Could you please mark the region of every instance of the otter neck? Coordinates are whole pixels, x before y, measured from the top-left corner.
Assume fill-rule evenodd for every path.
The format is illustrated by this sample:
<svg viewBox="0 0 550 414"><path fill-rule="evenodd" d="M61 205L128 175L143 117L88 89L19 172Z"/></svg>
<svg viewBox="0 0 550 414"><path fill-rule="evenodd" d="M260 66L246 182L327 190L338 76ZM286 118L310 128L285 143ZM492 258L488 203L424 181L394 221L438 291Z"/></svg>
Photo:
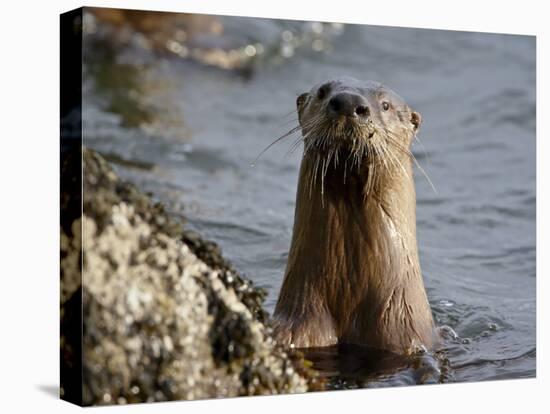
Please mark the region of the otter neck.
<svg viewBox="0 0 550 414"><path fill-rule="evenodd" d="M416 251L416 197L411 158L403 157L390 164L379 160L371 163L364 161L358 166L331 162L326 169L316 167L317 161L314 157L305 156L302 161L299 178L296 211L311 209L310 219L324 219L324 223L331 222L334 215L341 220L346 217L353 217L357 230L361 232L370 226L380 224L378 230L398 231L400 236L408 243L414 242L414 251ZM376 220L381 212L386 219ZM309 200L304 204L306 195Z"/></svg>

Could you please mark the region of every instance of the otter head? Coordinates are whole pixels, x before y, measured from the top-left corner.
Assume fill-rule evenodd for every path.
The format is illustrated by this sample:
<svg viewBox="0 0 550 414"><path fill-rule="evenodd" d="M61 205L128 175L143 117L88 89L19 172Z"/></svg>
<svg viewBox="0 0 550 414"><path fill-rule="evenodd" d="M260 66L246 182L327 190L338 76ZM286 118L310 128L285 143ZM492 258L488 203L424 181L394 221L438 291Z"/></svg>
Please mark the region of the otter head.
<svg viewBox="0 0 550 414"><path fill-rule="evenodd" d="M391 170L402 170L404 161L410 157L410 147L422 121L420 114L412 110L398 94L379 83L370 81L364 82L349 78L343 78L320 83L309 92L301 94L297 99L297 108L304 144L304 155L322 160L328 169L331 163L350 161L346 168L357 167L357 171L365 171L383 168ZM322 169L321 174L327 173Z"/></svg>

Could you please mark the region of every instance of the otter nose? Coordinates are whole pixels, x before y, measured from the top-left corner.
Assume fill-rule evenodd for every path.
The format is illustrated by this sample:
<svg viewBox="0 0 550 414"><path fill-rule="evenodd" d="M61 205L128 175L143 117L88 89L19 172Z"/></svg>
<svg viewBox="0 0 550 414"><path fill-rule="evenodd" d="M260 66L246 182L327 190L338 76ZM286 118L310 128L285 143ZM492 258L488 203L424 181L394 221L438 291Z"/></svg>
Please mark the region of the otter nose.
<svg viewBox="0 0 550 414"><path fill-rule="evenodd" d="M330 110L334 115L341 116L341 115L351 117L368 117L370 113L366 99L359 95L347 93L339 93L331 98L328 105Z"/></svg>

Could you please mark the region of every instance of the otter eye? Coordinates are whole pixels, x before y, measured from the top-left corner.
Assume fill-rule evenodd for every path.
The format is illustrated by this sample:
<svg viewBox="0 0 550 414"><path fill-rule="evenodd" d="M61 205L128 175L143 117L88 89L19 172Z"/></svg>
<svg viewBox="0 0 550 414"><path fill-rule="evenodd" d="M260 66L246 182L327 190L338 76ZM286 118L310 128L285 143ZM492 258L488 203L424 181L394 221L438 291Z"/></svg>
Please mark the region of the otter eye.
<svg viewBox="0 0 550 414"><path fill-rule="evenodd" d="M307 93L303 93L297 97L296 103L297 107L300 107L304 104L308 94Z"/></svg>
<svg viewBox="0 0 550 414"><path fill-rule="evenodd" d="M324 85L320 87L317 93L317 98L321 100L325 98L327 96L328 90L328 86L326 85Z"/></svg>
<svg viewBox="0 0 550 414"><path fill-rule="evenodd" d="M386 101L385 100L382 104L382 109L385 111L389 110L390 106L390 104Z"/></svg>

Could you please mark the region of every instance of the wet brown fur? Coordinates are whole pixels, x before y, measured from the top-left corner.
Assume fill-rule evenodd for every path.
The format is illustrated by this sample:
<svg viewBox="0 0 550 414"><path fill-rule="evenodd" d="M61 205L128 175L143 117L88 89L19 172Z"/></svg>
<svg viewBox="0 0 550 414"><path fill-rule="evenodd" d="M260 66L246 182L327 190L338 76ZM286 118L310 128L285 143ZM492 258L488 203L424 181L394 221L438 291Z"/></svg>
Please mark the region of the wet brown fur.
<svg viewBox="0 0 550 414"><path fill-rule="evenodd" d="M390 148L390 139L402 137L401 147L408 150L419 123L419 115L402 104L397 95L389 95L397 101L395 118L379 114L372 114L376 133L371 139L379 149L369 147L356 164L345 162L353 159L354 151L350 145L337 142L334 146L312 147L308 141L318 138L308 130L308 120L323 108L309 103L309 114L299 107L305 150L300 168L293 234L286 271L275 311L275 331L280 341L300 347L325 346L341 343L357 344L405 354L418 346L432 347L433 341L433 321L422 278L417 249L416 232L416 200L411 156L402 149L385 152L379 146ZM349 88L349 80L336 82L337 88L344 89ZM323 168L318 168L319 160L330 160ZM338 160L329 153L338 148ZM381 124L386 133L379 132ZM367 90L373 89L369 82Z"/></svg>

